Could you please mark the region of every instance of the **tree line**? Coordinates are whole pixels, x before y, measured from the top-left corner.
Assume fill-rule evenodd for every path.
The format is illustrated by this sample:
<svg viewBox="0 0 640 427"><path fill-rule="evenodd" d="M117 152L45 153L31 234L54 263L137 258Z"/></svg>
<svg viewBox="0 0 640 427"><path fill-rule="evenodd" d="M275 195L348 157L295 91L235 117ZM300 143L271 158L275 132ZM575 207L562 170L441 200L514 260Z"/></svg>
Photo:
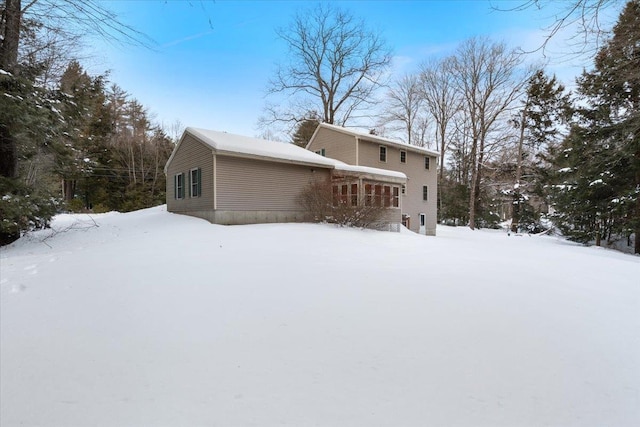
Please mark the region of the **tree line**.
<svg viewBox="0 0 640 427"><path fill-rule="evenodd" d="M72 60L66 51L68 44L77 40L67 27L55 27L50 15L45 19L42 13L66 7L73 8L75 18L89 25L104 25L106 18L111 26L122 32L129 31L96 2L47 1L31 2L24 7L19 0L6 0L0 15L0 192L0 245L11 242L30 229L46 227L52 215L60 211L128 211L161 204L165 199L165 180L163 168L175 144L162 128L153 122L147 109L116 84L109 82L108 75L90 76L77 60Z"/></svg>
<svg viewBox="0 0 640 427"><path fill-rule="evenodd" d="M599 43L594 64L578 78L573 94L542 67L526 67L524 54L502 42L479 36L463 41L450 56L429 59L415 72L389 81L392 55L378 32L349 12L324 3L296 14L289 26L276 31L290 51L267 86L268 94L285 94L288 102L267 105L261 124L289 123L292 142L305 146L319 122L369 127L373 133L400 138L406 142L439 150L439 223L489 228L508 217L513 231L541 229L551 224L542 222L541 213L567 236L580 242L608 242L640 235L639 61L640 29L640 0L627 1L612 32ZM24 230L45 226L51 215L60 209L131 210L164 202L165 183L162 169L173 147L171 139L151 119L145 107L108 79L108 75L90 76L69 52L85 31L144 45L145 37L119 22L115 16L95 0L35 0L22 5L21 0L6 0L0 8L0 204L2 244L15 239ZM616 0L575 0L566 20L577 10L597 13L600 6ZM635 253L640 252L640 239L635 239Z"/></svg>
<svg viewBox="0 0 640 427"><path fill-rule="evenodd" d="M268 109L262 123L293 122L291 142L305 146L319 122L370 127L372 133L399 138L405 142L438 150L440 154L439 171L438 217L440 223L478 227L494 227L505 218L509 220L512 231L540 231L553 225L572 240L601 244L640 235L640 143L638 134L640 103L640 1L628 1L609 37L600 40L595 63L577 79L575 92L571 93L541 66L527 66L524 52L487 37L473 37L459 44L452 55L426 60L415 73L407 74L388 82L381 79L390 64L389 54L377 35L361 21L345 17L345 12L320 7L306 12L304 17L315 16L310 26L297 14L291 31L283 39L289 47L289 58L269 86L270 93L286 93L292 100L288 109ZM357 98L350 104L344 103L342 94L359 92L351 86L362 84L369 101L366 106ZM579 0L574 3L575 9L597 14L600 3ZM364 108L376 100L380 107L377 111ZM640 254L640 239L635 238L634 251ZM377 98L372 95L381 92L385 95Z"/></svg>

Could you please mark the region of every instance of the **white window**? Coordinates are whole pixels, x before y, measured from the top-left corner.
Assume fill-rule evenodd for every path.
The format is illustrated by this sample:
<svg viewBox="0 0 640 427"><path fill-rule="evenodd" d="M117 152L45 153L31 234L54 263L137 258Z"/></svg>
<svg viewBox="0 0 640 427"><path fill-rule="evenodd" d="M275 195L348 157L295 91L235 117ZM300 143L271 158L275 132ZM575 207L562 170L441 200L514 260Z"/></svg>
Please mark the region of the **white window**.
<svg viewBox="0 0 640 427"><path fill-rule="evenodd" d="M400 162L402 163L406 163L406 151L402 150L400 152Z"/></svg>
<svg viewBox="0 0 640 427"><path fill-rule="evenodd" d="M403 184L402 185L401 193L404 195L406 194L406 186L407 185Z"/></svg>
<svg viewBox="0 0 640 427"><path fill-rule="evenodd" d="M425 156L425 169L428 170L430 169L430 158L427 156Z"/></svg>
<svg viewBox="0 0 640 427"><path fill-rule="evenodd" d="M184 183L184 177L185 179L184 173L180 173L175 175L174 176L174 195L175 199L183 199L184 197L185 192Z"/></svg>
<svg viewBox="0 0 640 427"><path fill-rule="evenodd" d="M427 201L428 199L428 186L424 185L426 186L423 186L423 201Z"/></svg>
<svg viewBox="0 0 640 427"><path fill-rule="evenodd" d="M190 170L190 195L193 199L193 197L198 197L202 195L201 184L201 168L195 168Z"/></svg>
<svg viewBox="0 0 640 427"><path fill-rule="evenodd" d="M379 146L379 160L382 162L386 162L387 160L387 147L385 146Z"/></svg>

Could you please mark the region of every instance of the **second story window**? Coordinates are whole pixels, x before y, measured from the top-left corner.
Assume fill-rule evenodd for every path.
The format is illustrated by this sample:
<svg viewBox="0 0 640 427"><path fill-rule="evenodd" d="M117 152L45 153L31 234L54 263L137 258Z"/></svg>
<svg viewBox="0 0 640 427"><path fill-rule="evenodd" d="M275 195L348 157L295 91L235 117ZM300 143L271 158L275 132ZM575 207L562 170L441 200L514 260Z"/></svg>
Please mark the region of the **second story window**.
<svg viewBox="0 0 640 427"><path fill-rule="evenodd" d="M402 150L400 152L400 162L402 163L406 163L406 151Z"/></svg>
<svg viewBox="0 0 640 427"><path fill-rule="evenodd" d="M423 186L423 200L426 201L428 200L428 186L424 185L426 186Z"/></svg>
<svg viewBox="0 0 640 427"><path fill-rule="evenodd" d="M425 169L428 170L430 169L430 158L427 156L425 156Z"/></svg>
<svg viewBox="0 0 640 427"><path fill-rule="evenodd" d="M386 162L387 160L387 147L383 146L380 146L379 149L379 160L382 162Z"/></svg>

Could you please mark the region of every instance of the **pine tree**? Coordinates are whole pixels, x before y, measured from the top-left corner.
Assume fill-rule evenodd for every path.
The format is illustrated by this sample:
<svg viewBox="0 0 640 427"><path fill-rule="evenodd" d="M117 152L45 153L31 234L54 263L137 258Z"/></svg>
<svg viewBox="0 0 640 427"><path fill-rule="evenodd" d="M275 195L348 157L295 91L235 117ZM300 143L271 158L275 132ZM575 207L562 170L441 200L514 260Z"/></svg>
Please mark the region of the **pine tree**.
<svg viewBox="0 0 640 427"><path fill-rule="evenodd" d="M291 142L296 145L305 148L309 142L319 124L320 124L320 119L318 113L314 111L309 111L305 118L298 122L297 127L296 127L291 139Z"/></svg>
<svg viewBox="0 0 640 427"><path fill-rule="evenodd" d="M530 216L528 225L523 216L529 207L529 201L537 189L539 181L535 169L536 154L547 145L555 143L557 138L560 134L560 127L564 123L570 104L569 95L565 93L564 86L557 81L555 76L550 78L546 76L543 70L537 70L529 80L521 109L514 121L519 133L514 181L512 211L512 220L511 229L515 232L522 226L531 226L531 222L536 220L535 215ZM528 179L522 178L528 175Z"/></svg>
<svg viewBox="0 0 640 427"><path fill-rule="evenodd" d="M572 238L585 242L594 240L598 245L603 238L609 239L617 235L628 236L635 232L635 253L640 253L640 20L640 0L633 0L627 3L614 28L612 37L597 54L593 71L585 72L578 80L578 91L581 96L580 108L576 109L576 120L567 139L555 151L555 165L565 178L557 181L555 199L559 212L560 227Z"/></svg>

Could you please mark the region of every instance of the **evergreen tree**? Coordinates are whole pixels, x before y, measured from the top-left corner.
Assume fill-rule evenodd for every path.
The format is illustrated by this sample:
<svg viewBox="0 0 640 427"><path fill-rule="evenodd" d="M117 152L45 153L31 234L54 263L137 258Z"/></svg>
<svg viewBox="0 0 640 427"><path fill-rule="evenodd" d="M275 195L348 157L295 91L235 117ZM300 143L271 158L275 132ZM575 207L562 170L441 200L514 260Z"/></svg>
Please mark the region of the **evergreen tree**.
<svg viewBox="0 0 640 427"><path fill-rule="evenodd" d="M89 208L90 202L86 192L88 179L95 167L99 165L97 157L105 148L105 142L111 133L109 113L106 105L104 84L105 80L104 76L90 77L77 61L72 61L68 66L60 79L59 92L61 111L64 117L63 128L59 134L57 144L56 172L62 179L63 184L62 193L65 201L70 202L75 198L79 184L85 188L85 206Z"/></svg>
<svg viewBox="0 0 640 427"><path fill-rule="evenodd" d="M320 124L320 119L318 113L314 111L309 111L305 118L299 121L292 136L291 142L296 145L305 148L309 142L319 124Z"/></svg>
<svg viewBox="0 0 640 427"><path fill-rule="evenodd" d="M558 175L563 178L556 181L555 202L559 211L559 226L573 239L585 242L595 240L598 245L603 238L609 239L617 235L628 236L635 232L635 253L640 253L640 19L640 0L633 0L627 3L614 28L612 37L597 54L593 71L585 72L578 80L578 91L581 96L580 108L576 109L576 120L569 135L560 147L553 152Z"/></svg>
<svg viewBox="0 0 640 427"><path fill-rule="evenodd" d="M569 94L565 94L564 86L559 83L554 76L550 78L546 76L543 70L537 70L529 80L518 116L514 120L514 124L519 131L513 191L509 191L513 198L511 230L515 232L521 227L531 228L537 221L536 216L529 206L529 201L533 194L540 191L538 176L535 163L539 149L555 143L560 134L560 126L566 123L565 119L570 106Z"/></svg>

